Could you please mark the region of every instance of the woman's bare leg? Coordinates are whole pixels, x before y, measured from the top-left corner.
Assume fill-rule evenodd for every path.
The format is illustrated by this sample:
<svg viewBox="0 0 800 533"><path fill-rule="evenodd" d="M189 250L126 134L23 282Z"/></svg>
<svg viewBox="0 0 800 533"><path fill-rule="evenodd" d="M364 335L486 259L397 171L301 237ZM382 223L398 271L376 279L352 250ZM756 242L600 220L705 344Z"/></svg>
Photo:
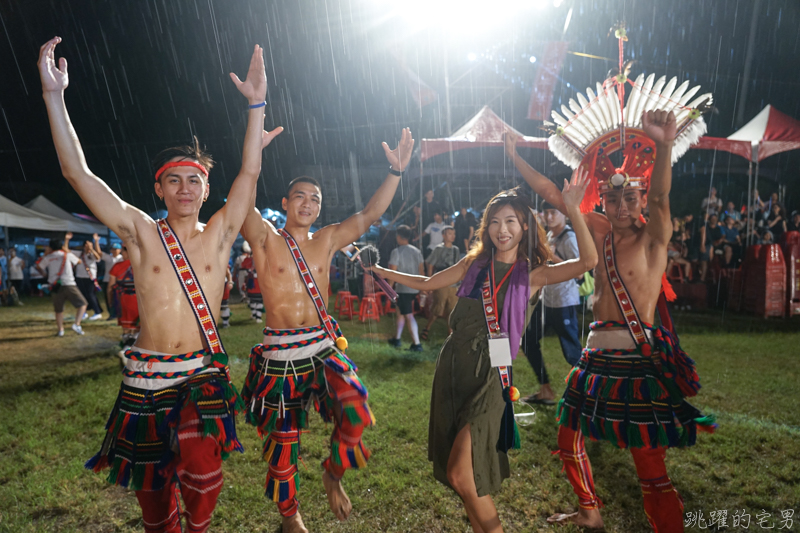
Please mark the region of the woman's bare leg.
<svg viewBox="0 0 800 533"><path fill-rule="evenodd" d="M491 496L487 495L482 497L478 497L474 477L470 426L468 423L457 435L450 453L447 468L447 475L449 483L463 500L470 522L475 533L502 533L503 529Z"/></svg>

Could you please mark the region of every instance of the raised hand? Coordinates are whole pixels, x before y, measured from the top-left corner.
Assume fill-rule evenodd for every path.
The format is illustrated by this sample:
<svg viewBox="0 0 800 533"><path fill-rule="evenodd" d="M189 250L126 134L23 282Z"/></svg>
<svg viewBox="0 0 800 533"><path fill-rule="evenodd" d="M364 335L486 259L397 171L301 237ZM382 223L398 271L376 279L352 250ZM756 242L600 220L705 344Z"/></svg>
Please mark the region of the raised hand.
<svg viewBox="0 0 800 533"><path fill-rule="evenodd" d="M562 196L564 203L567 208L574 208L578 209L583 199L587 187L589 183L588 170L581 166L574 171L571 177L571 181L564 179L564 186L562 190Z"/></svg>
<svg viewBox="0 0 800 533"><path fill-rule="evenodd" d="M99 234L95 233L92 236L94 242L99 242L100 239Z"/></svg>
<svg viewBox="0 0 800 533"><path fill-rule="evenodd" d="M59 59L58 66L56 66L54 51L56 46L62 39L59 37L55 37L41 46L38 62L38 66L44 92L60 92L65 90L69 83L67 68L67 60L63 57Z"/></svg>
<svg viewBox="0 0 800 533"><path fill-rule="evenodd" d="M394 170L400 171L404 171L407 167L411 157L415 141L412 137L411 132L409 128L404 128L401 135L401 139L397 147L392 151L386 142L382 143L387 159Z"/></svg>
<svg viewBox="0 0 800 533"><path fill-rule="evenodd" d="M504 144L506 156L513 158L516 154L516 146L519 139L519 136L515 133L509 130L506 130L503 135Z"/></svg>
<svg viewBox="0 0 800 533"><path fill-rule="evenodd" d="M269 132L265 131L266 130L262 131L262 144L261 148L262 150L268 146L275 137L281 133L284 129L283 127L279 127Z"/></svg>
<svg viewBox="0 0 800 533"><path fill-rule="evenodd" d="M231 72L230 76L237 88L248 100L251 105L260 103L265 101L267 90L267 84L263 54L263 50L259 45L255 45L246 79L243 83L235 73Z"/></svg>
<svg viewBox="0 0 800 533"><path fill-rule="evenodd" d="M661 110L647 111L643 113L642 118L643 129L646 135L657 144L665 145L669 145L673 144L676 136L677 126L675 116L672 111L668 112Z"/></svg>

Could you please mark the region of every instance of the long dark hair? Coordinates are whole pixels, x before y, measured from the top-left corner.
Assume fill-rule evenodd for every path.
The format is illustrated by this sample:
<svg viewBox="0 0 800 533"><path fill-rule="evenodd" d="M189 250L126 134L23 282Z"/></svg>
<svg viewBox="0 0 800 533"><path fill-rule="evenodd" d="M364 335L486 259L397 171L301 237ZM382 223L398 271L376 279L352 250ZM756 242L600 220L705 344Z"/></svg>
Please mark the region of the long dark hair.
<svg viewBox="0 0 800 533"><path fill-rule="evenodd" d="M518 187L498 193L490 200L485 209L477 233L477 238L466 256L470 264L476 260L490 260L492 256L495 246L490 237L488 229L492 217L502 208L506 206L511 206L523 228L523 233L518 247L517 256L518 261L523 260L527 262L530 270L551 259L551 253L547 240L545 231L534 215L530 201L520 194Z"/></svg>

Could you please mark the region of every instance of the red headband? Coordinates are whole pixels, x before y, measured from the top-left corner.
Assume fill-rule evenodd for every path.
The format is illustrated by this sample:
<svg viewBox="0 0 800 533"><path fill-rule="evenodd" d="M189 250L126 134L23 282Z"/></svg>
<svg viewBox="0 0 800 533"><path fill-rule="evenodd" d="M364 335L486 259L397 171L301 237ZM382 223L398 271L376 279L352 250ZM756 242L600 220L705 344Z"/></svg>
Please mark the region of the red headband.
<svg viewBox="0 0 800 533"><path fill-rule="evenodd" d="M178 161L174 162L169 162L165 164L156 172L155 177L156 182L159 178L167 169L177 167L187 166L194 167L200 170L207 178L208 176L208 171L201 165L197 163L190 161Z"/></svg>

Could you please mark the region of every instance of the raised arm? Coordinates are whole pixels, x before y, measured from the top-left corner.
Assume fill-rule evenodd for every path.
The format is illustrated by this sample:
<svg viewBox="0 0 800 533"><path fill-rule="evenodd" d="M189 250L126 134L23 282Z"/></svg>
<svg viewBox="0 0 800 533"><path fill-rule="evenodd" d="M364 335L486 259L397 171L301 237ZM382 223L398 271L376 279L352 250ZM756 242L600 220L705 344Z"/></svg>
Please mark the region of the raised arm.
<svg viewBox="0 0 800 533"><path fill-rule="evenodd" d="M516 147L519 136L512 132L507 130L504 135L505 149L507 156L512 159L516 168L531 188L546 201L563 213L567 215L566 207L564 204L561 193L553 182L530 166L517 152Z"/></svg>
<svg viewBox="0 0 800 533"><path fill-rule="evenodd" d="M369 227L375 220L379 219L390 205L400 181L400 177L389 172L383 183L371 198L364 209L340 223L329 226L331 233L332 250L337 250L357 239L366 232ZM401 139L396 148L392 151L386 142L382 143L386 156L392 170L403 172L407 167L411 157L414 144L410 128L403 128L401 135Z"/></svg>
<svg viewBox="0 0 800 533"><path fill-rule="evenodd" d="M530 283L532 292L546 285L563 282L581 276L586 272L596 266L598 259L597 251L585 219L581 214L579 207L589 182L587 171L580 167L574 171L570 182L565 181L562 193L562 202L573 225L578 246L579 257L561 262L557 264L539 266L530 272Z"/></svg>
<svg viewBox="0 0 800 533"><path fill-rule="evenodd" d="M123 240L135 242L136 222L149 220L146 214L123 201L99 178L88 167L79 140L68 115L64 98L64 92L69 83L66 59L61 57L57 66L54 53L57 44L61 42L61 37L54 37L40 48L38 66L52 135L58 156L63 175L98 219L118 234Z"/></svg>
<svg viewBox="0 0 800 533"><path fill-rule="evenodd" d="M421 275L414 275L402 273L390 269L386 269L376 265L372 268L378 275L391 281L403 284L411 288L423 291L430 291L449 286L461 281L466 274L468 267L466 256L456 264L429 277ZM425 267L420 266L420 271Z"/></svg>
<svg viewBox="0 0 800 533"><path fill-rule="evenodd" d="M676 121L674 113L658 110L644 112L642 118L644 132L655 142L656 154L647 201L649 208L650 219L646 227L645 231L655 243L666 246L670 241L672 234L672 226L670 214L669 195L671 188L672 177L671 166L671 154L676 134Z"/></svg>
<svg viewBox="0 0 800 533"><path fill-rule="evenodd" d="M93 246L91 251L97 261L102 260L102 251L100 247L99 240L100 240L99 236L96 232L93 236Z"/></svg>
<svg viewBox="0 0 800 533"><path fill-rule="evenodd" d="M267 133L263 131L265 103L267 84L262 47L255 45L246 79L243 83L234 73L230 73L230 77L240 92L247 98L249 106L247 127L244 142L241 168L230 189L225 205L210 219L209 224L220 223L223 233L232 243L254 204L258 178L261 171L262 151L284 128L279 127Z"/></svg>
<svg viewBox="0 0 800 533"><path fill-rule="evenodd" d="M249 243L252 249L261 248L270 232L271 223L264 219L256 207L251 203L244 222L241 227L240 231L245 240Z"/></svg>

